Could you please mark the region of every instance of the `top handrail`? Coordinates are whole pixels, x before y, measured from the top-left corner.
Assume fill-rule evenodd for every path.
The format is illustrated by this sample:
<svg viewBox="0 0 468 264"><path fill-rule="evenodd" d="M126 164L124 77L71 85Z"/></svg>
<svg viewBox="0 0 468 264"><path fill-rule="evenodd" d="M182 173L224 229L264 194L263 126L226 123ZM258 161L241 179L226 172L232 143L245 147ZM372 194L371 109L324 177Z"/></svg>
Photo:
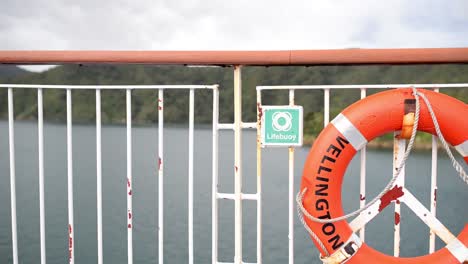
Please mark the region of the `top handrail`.
<svg viewBox="0 0 468 264"><path fill-rule="evenodd" d="M0 51L0 64L29 64L33 65L48 64L126 64L187 65L217 65L221 66L238 65L351 65L380 64L437 64L468 63L468 47L463 48L418 48L396 49L346 49L324 50L289 50L267 51L80 51L76 50L58 51L45 51L23 50Z"/></svg>

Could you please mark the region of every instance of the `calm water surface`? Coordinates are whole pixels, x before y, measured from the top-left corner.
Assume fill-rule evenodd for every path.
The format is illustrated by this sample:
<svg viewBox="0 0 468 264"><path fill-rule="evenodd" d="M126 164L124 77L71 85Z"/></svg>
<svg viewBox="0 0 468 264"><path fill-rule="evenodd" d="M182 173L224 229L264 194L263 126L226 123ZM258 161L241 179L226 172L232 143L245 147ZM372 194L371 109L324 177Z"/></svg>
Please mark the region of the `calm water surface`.
<svg viewBox="0 0 468 264"><path fill-rule="evenodd" d="M133 159L134 263L157 263L157 148L157 127L139 127L133 129ZM126 136L124 127L107 126L103 128L103 246L105 263L127 263L126 221ZM165 129L165 238L165 263L187 263L188 256L187 227L187 187L188 136L186 127L173 127ZM15 126L18 235L20 263L40 263L37 137L37 127L35 123L16 122ZM76 263L97 263L95 128L91 126L74 125L73 130L75 230L75 253ZM67 263L67 200L66 127L62 125L45 124L45 187L47 263ZM287 235L288 208L287 149L271 148L264 150L263 161L263 259L264 263L287 263L288 246ZM196 263L209 263L211 258L211 129L198 127L195 132L194 238ZM462 229L468 218L468 211L464 202L468 200L467 187L458 179L447 158L443 155L438 162L439 177L438 210L439 219L456 234ZM0 263L12 263L8 143L8 127L6 122L0 122ZM403 205L402 210L402 256L414 256L426 254L428 247L428 228ZM430 153L420 152L411 156L407 170L407 186L429 209L430 163ZM393 210L391 205L367 227L366 242L375 248L388 254L393 253ZM390 151L368 151L368 197L374 197L390 179L392 158ZM233 201L220 201L219 261L232 261L234 254L234 205ZM219 142L220 192L233 192L233 132L221 132ZM244 201L244 229L243 233L244 261L255 262L256 244L256 210L254 201ZM318 259L318 253L295 215L295 263L321 263ZM251 131L244 134L244 192L251 193L256 191L255 168L255 133ZM359 160L355 159L349 167L345 178L343 199L345 210L349 212L359 206ZM310 148L299 148L296 152L296 165L295 188L299 187L303 163ZM438 248L443 245L438 240Z"/></svg>

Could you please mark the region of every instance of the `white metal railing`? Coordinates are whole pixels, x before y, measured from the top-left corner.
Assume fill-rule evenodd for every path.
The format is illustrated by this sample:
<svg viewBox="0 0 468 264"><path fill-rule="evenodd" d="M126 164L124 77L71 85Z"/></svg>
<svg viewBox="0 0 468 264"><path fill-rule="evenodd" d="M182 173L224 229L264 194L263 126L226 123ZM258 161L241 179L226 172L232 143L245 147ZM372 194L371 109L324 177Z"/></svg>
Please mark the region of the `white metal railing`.
<svg viewBox="0 0 468 264"><path fill-rule="evenodd" d="M13 122L14 116L13 109L13 92L10 87L8 90L8 109L9 131L9 142L10 164L10 183L11 205L11 213L12 239L13 261L14 263L18 263L18 256L17 235L16 202L16 191L15 168L15 159L14 136L14 131Z"/></svg>
<svg viewBox="0 0 468 264"><path fill-rule="evenodd" d="M59 89L66 90L67 123L67 161L69 259L74 264L74 258L73 191L72 120L72 91L78 89L96 90L96 162L97 192L97 231L98 263L103 263L102 230L102 161L101 138L101 90L118 89L126 91L126 118L127 152L126 156L127 170L127 245L128 263L133 263L133 254L132 167L132 105L131 100L132 90L145 89L158 90L158 246L158 263L163 263L164 249L164 213L163 209L164 179L164 91L182 89L189 90L189 135L188 170L188 263L193 264L193 202L194 115L195 99L195 89L211 89L213 93L212 146L212 264L232 263L234 262L220 262L218 254L218 199L226 199L235 201L235 250L234 263L239 264L243 263L242 252L242 200L256 200L257 210L256 222L257 234L256 264L262 263L262 146L260 140L261 125L259 120L255 122L242 122L242 98L241 67L237 65L234 69L234 124L219 123L219 91L217 85L38 85L0 84L0 88L8 88L8 110L11 204L12 239L13 263L18 263L15 170L14 109L13 89L37 89L38 109L38 130L39 188L41 263L46 264L44 197L44 158L43 89ZM289 90L289 105L295 105L295 90L324 90L324 126L328 125L330 118L330 91L336 89L358 89L361 93L361 98L365 98L367 89L395 88L413 86L419 88L439 89L468 87L468 84L393 84L389 85L343 85L257 86L257 111L261 111L262 103L262 90ZM218 130L234 130L235 151L233 168L235 180L235 193L221 193L218 189ZM257 150L256 193L242 193L242 129L257 129ZM288 152L288 222L289 264L294 263L294 180L294 147L289 147ZM437 144L434 136L432 142L431 201L430 213L435 217L436 211L435 192L437 188ZM361 151L360 190L360 206L365 206L366 186L366 151L364 147ZM355 219L351 225L359 226L361 240L365 238L365 224L371 219ZM395 256L399 256L399 226L395 226ZM429 253L435 252L435 233L431 229ZM398 155L404 150L402 142L395 142L399 147Z"/></svg>
<svg viewBox="0 0 468 264"><path fill-rule="evenodd" d="M101 128L101 91L96 88L96 164L97 186L97 230L98 252L98 264L103 264L103 247L102 243L103 239L102 232L102 171L102 152L101 145L102 145L101 141L102 137Z"/></svg>
<svg viewBox="0 0 468 264"><path fill-rule="evenodd" d="M133 263L133 240L132 181L132 114L131 91L141 89L151 89L158 90L158 165L158 177L159 183L158 188L158 241L159 263L163 263L164 229L163 195L164 191L163 177L164 157L163 141L164 121L163 95L165 90L184 89L189 90L190 97L189 110L189 167L188 174L189 188L188 192L189 212L189 231L188 235L189 251L189 263L193 263L193 149L195 89L209 89L213 90L213 120L213 128L217 126L219 106L218 85L116 85L19 85L15 84L7 85L0 84L0 88L8 88L8 113L10 172L12 238L13 264L19 263L18 256L16 206L16 189L14 123L14 105L13 90L22 88L37 89L38 111L38 147L39 169L39 191L41 263L46 264L46 251L44 201L44 156L43 89L59 89L66 90L66 97L67 119L66 123L67 131L67 146L68 230L68 245L69 263L75 263L74 250L74 236L75 232L74 225L73 185L72 126L72 91L79 89L90 89L96 91L96 160L97 192L97 233L98 263L103 263L102 230L102 162L101 139L101 89L118 89L126 91L126 117L127 153L126 157L127 167L127 245L128 263ZM213 158L213 177L217 176L217 160ZM213 142L217 142L217 131L213 130ZM217 152L217 144L213 144L213 153Z"/></svg>
<svg viewBox="0 0 468 264"><path fill-rule="evenodd" d="M324 94L324 127L328 125L330 116L330 90L337 89L359 89L361 99L365 98L367 89L385 89L411 87L432 89L438 93L439 89L452 88L468 88L468 83L457 83L453 84L398 84L376 85L288 85L266 86L257 86L257 103L261 108L261 92L265 90L289 90L289 104L294 106L294 90L323 90ZM433 253L435 249L435 237L436 233L444 238L453 236L436 218L436 201L435 197L437 189L437 137L432 135L431 178L431 202L430 209L431 221L437 222L443 227L442 231L435 229L435 224L428 224L430 228L429 241L429 253ZM294 148L289 148L289 178L289 226L288 230L289 250L289 264L294 263L294 222L293 218L294 210L294 204L293 202L295 194L293 185L294 181ZM377 215L378 210L369 209L354 219L350 224L354 232L359 231L360 239L365 241L365 226L373 217ZM360 150L360 208L364 207L366 200L366 149L365 147ZM406 140L395 140L394 145L394 168L398 167L404 155L406 146ZM394 226L394 257L400 256L400 221ZM418 216L422 216L424 211L429 211L412 195L408 202L413 205L409 206ZM403 169L396 182L400 186L404 186L404 180L405 174ZM400 217L400 205L395 203L395 212ZM261 164L257 160L259 168L261 174ZM261 152L261 145L256 149ZM367 215L368 212L370 216L361 217L361 215ZM442 239L448 243L449 239ZM260 128L256 133L260 133Z"/></svg>

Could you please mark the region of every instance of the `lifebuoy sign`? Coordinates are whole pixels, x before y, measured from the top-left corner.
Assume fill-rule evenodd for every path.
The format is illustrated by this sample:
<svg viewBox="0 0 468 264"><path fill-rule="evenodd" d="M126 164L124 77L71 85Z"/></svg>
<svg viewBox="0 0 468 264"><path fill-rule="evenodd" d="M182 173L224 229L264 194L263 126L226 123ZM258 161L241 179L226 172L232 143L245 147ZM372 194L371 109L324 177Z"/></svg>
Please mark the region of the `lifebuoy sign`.
<svg viewBox="0 0 468 264"><path fill-rule="evenodd" d="M261 111L261 136L263 146L302 146L303 140L303 110L302 106L262 106Z"/></svg>

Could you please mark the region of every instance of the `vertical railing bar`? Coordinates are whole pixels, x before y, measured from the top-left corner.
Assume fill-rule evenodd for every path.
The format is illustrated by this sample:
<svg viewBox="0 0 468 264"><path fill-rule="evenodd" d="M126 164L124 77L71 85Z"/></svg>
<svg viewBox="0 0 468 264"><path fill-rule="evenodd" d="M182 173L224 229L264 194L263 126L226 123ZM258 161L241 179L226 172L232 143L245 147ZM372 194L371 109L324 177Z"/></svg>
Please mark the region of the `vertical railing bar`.
<svg viewBox="0 0 468 264"><path fill-rule="evenodd" d="M189 102L189 143L188 178L188 237L189 259L189 264L193 264L193 163L194 141L194 89L190 89Z"/></svg>
<svg viewBox="0 0 468 264"><path fill-rule="evenodd" d="M404 158L405 151L406 145L406 139L399 139L399 132L395 132L394 140L393 167L393 171L397 170ZM401 237L400 233L401 213L401 206L399 202L395 202L394 219L395 219L394 226L394 257L400 257L400 241ZM395 185L399 186L404 187L405 183L405 167L403 167L396 181L395 180Z"/></svg>
<svg viewBox="0 0 468 264"><path fill-rule="evenodd" d="M163 178L164 172L164 147L163 141L164 115L164 97L164 90L159 88L158 93L158 263L162 264L164 259L164 213L164 202L163 198L164 184Z"/></svg>
<svg viewBox="0 0 468 264"><path fill-rule="evenodd" d="M75 233L74 224L74 218L73 195L73 160L72 131L72 92L70 88L66 90L67 112L67 175L68 183L67 181L68 191L68 220L69 224L68 228L69 238L69 263L74 264L75 260L74 255L74 231Z"/></svg>
<svg viewBox="0 0 468 264"><path fill-rule="evenodd" d="M360 208L364 207L366 202L366 147L363 147L360 151ZM363 242L365 239L365 226L359 231L360 238ZM366 96L366 88L361 88L360 93L361 91L361 99L364 99Z"/></svg>
<svg viewBox="0 0 468 264"><path fill-rule="evenodd" d="M431 150L432 148L431 159L431 192L430 197L431 201L430 206L430 211L433 216L436 216L437 200L437 168L438 152L437 137L433 135L432 134ZM429 254L433 253L435 250L435 237L436 239L435 233L431 230L430 229L429 240ZM439 88L435 88L434 90L435 92L439 92Z"/></svg>
<svg viewBox="0 0 468 264"><path fill-rule="evenodd" d="M288 230L289 250L289 264L294 264L294 151L294 147L289 147L288 152L289 168L288 175L289 175L288 179L289 187L288 185L289 193L288 201L289 207L288 220L289 226ZM292 106L295 104L295 99L294 90L290 88L289 93L289 105Z"/></svg>
<svg viewBox="0 0 468 264"><path fill-rule="evenodd" d="M235 253L234 264L242 264L242 199L241 195L242 191L242 126L242 95L241 72L241 66L237 65L234 68L234 129L235 155L234 162L235 184Z"/></svg>
<svg viewBox="0 0 468 264"><path fill-rule="evenodd" d="M133 264L133 238L132 234L133 228L132 219L133 221L132 202L132 189L133 185L132 178L132 128L131 93L131 89L126 89L126 119L127 127L126 125L127 133L127 194L127 240L128 262L129 264Z"/></svg>
<svg viewBox="0 0 468 264"><path fill-rule="evenodd" d="M262 263L262 151L261 134L261 130L262 122L261 124L262 109L261 90L257 90L257 196L258 194L257 201L257 263L260 264Z"/></svg>
<svg viewBox="0 0 468 264"><path fill-rule="evenodd" d="M14 113L13 92L13 88L8 88L8 111L9 133L9 145L10 167L10 185L11 207L11 215L12 237L12 244L13 264L18 264L18 258L17 235L17 225L16 202L16 183L15 162L14 129Z"/></svg>
<svg viewBox="0 0 468 264"><path fill-rule="evenodd" d="M330 116L330 90L329 88L325 88L324 91L324 127L328 125Z"/></svg>
<svg viewBox="0 0 468 264"><path fill-rule="evenodd" d="M102 152L101 145L102 147L101 141L102 137L101 132L101 93L100 89L96 89L96 164L97 186L97 234L98 260L98 264L103 264L103 253L102 218Z"/></svg>
<svg viewBox="0 0 468 264"><path fill-rule="evenodd" d="M218 189L218 142L219 136L218 132L219 114L219 91L217 86L213 90L213 100L212 141L212 264L217 264L218 260L218 201L217 197Z"/></svg>
<svg viewBox="0 0 468 264"><path fill-rule="evenodd" d="M45 216L44 193L44 148L43 125L43 92L42 88L38 88L38 92L37 96L38 102L38 152L39 174L39 197L40 219L40 240L41 260L41 264L45 264L46 262L45 225Z"/></svg>

